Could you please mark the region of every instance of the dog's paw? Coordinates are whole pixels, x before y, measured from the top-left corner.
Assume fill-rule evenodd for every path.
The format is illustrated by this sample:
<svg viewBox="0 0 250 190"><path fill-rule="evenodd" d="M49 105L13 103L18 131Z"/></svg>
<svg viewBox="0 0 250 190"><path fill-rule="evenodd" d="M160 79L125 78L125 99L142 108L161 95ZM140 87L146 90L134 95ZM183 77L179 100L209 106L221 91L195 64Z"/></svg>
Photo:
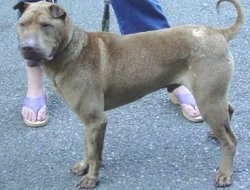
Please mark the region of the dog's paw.
<svg viewBox="0 0 250 190"><path fill-rule="evenodd" d="M88 171L88 164L87 164L83 161L79 162L77 164L73 165L71 169L70 170L73 174L78 175L83 175L87 173Z"/></svg>
<svg viewBox="0 0 250 190"><path fill-rule="evenodd" d="M225 187L231 185L232 181L232 172L230 171L226 171L228 172L223 171L220 169L219 168L216 174L216 186L219 187Z"/></svg>
<svg viewBox="0 0 250 190"><path fill-rule="evenodd" d="M99 179L98 181L98 177L89 177L88 175L84 175L86 176L83 176L79 182L76 187L82 189L91 189L95 188L98 183Z"/></svg>

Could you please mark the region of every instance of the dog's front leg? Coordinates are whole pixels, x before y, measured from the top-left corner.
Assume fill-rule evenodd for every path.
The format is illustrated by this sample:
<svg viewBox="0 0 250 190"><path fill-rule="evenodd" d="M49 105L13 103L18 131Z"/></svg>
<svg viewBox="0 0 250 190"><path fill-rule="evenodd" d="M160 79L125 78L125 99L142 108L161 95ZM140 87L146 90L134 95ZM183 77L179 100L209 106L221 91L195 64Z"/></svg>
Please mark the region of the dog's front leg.
<svg viewBox="0 0 250 190"><path fill-rule="evenodd" d="M77 186L77 187L81 188L86 189L94 188L97 184L99 180L99 170L102 164L102 155L104 139L106 129L107 121L104 115L104 111L102 114L97 112L93 112L87 116L84 117L85 125L85 133L84 142L85 152L84 156L86 158L82 161L74 165L71 169L72 172L77 175L81 175L85 174L79 182Z"/></svg>

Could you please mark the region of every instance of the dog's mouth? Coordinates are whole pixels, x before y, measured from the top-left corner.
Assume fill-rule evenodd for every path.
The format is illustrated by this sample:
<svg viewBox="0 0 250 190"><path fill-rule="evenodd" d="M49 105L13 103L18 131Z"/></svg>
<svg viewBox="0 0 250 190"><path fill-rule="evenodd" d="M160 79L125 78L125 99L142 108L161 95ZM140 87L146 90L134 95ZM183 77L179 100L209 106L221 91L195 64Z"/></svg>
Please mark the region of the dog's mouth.
<svg viewBox="0 0 250 190"><path fill-rule="evenodd" d="M30 60L40 60L44 59L44 56L38 53L29 51L30 52L26 51L22 51L22 54L25 59Z"/></svg>
<svg viewBox="0 0 250 190"><path fill-rule="evenodd" d="M56 48L53 48L50 54L48 55L50 56L46 56L48 57L45 59L50 60L54 59L55 54L56 52Z"/></svg>
<svg viewBox="0 0 250 190"><path fill-rule="evenodd" d="M39 66L43 64L45 60L50 61L54 59L55 53L56 51L54 47L51 52L46 55L46 53L39 53L41 52L39 51L27 51L23 50L21 51L24 58L25 59L27 60L27 65L31 67Z"/></svg>
<svg viewBox="0 0 250 190"><path fill-rule="evenodd" d="M44 59L41 55L32 53L28 52L30 53L24 52L22 50L22 54L24 58L25 59L27 60L27 64L29 67L33 67L40 66L42 63Z"/></svg>
<svg viewBox="0 0 250 190"><path fill-rule="evenodd" d="M53 59L55 55L56 51L57 48L55 46L53 47L48 48L42 47L39 46L36 40L32 39L28 39L20 41L19 44L19 48L24 58L28 60L32 60L32 62L39 62L48 60L49 61Z"/></svg>

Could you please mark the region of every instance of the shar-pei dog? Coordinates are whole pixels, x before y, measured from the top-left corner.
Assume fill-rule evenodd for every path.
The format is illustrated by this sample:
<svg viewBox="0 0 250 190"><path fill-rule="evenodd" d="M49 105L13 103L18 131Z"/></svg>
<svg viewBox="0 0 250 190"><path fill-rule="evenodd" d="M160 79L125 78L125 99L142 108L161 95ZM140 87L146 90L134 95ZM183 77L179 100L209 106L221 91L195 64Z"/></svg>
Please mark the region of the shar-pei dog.
<svg viewBox="0 0 250 190"><path fill-rule="evenodd" d="M225 28L217 28L201 25L187 25L123 36L104 32L87 32L74 25L64 9L59 5L44 1L33 3L20 2L13 7L22 13L17 26L20 50L29 66L42 66L48 77L57 91L85 125L84 150L84 159L72 167L71 171L75 174L83 176L78 184L78 188L93 188L99 183L99 170L102 164L102 156L105 132L107 122L105 111L131 102L149 93L168 86L182 84L189 88L194 96L202 116L220 142L222 149L222 156L221 163L216 173L215 184L219 186L226 186L231 184L233 168L233 160L236 150L237 140L230 126L230 122L233 112L233 108L228 101L228 93L233 67L233 60L228 47L228 43L239 31L243 24L244 13L238 0L218 0L217 7L222 1L227 1L233 4L237 11L237 17L234 24Z"/></svg>

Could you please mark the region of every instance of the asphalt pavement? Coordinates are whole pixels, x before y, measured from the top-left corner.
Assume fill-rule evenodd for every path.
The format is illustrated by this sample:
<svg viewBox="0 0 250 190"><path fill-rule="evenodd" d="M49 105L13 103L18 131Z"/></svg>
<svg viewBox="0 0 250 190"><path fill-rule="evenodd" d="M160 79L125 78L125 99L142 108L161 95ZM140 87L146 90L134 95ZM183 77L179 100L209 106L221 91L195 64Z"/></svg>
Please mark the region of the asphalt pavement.
<svg viewBox="0 0 250 190"><path fill-rule="evenodd" d="M95 189L102 190L209 190L215 189L214 184L215 171L219 164L221 151L218 142L208 137L208 127L205 123L195 124L187 121L182 116L179 108L168 101L166 90L162 89L128 105L107 112L109 121L105 140L104 165L100 173L100 185ZM82 125L76 116L72 113L59 96L55 93L46 77L45 80L46 90L49 96L48 105L50 116L50 122L46 127L34 129L25 126L20 117L20 111L26 88L26 74L23 60L18 50L16 30L17 12L11 9L17 0L1 1L0 6L0 119L0 190L74 190L77 182L80 178L71 174L69 168L82 157L83 135ZM238 138L238 145L234 165L233 185L224 189L229 190L245 190L250 189L250 107L249 84L250 76L249 72L250 54L250 0L241 0L245 8L246 19L245 24L241 31L230 43L230 48L235 60L235 67L229 97L236 110L232 122L232 126ZM184 24L203 24L220 27L227 26L233 23L235 18L235 10L229 3L223 3L220 16L216 13L214 0L196 0L192 1L186 0L174 0L170 1L160 0L169 21L172 26ZM89 31L100 31L103 5L102 0L86 0L82 1L72 0L58 1L63 5L76 24ZM118 27L112 11L110 32L118 33Z"/></svg>

